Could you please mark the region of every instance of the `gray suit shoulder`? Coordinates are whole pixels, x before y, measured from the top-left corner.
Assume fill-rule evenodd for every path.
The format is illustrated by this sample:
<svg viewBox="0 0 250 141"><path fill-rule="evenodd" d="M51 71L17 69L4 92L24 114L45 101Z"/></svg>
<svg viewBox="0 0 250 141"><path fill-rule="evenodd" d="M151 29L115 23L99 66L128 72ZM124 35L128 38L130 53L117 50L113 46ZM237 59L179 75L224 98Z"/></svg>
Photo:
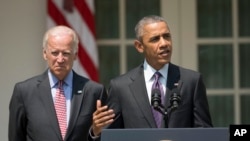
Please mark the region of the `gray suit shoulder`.
<svg viewBox="0 0 250 141"><path fill-rule="evenodd" d="M44 74L39 74L41 75L37 75L26 79L22 81L17 82L15 85L25 85L26 84L30 86L38 84L35 82L38 82L40 79L40 82L43 78L44 80Z"/></svg>
<svg viewBox="0 0 250 141"><path fill-rule="evenodd" d="M113 78L113 79L110 80L113 81L120 81L129 80L134 78L138 76L138 74L141 75L139 74L143 75L143 65L140 65L132 69L125 73Z"/></svg>

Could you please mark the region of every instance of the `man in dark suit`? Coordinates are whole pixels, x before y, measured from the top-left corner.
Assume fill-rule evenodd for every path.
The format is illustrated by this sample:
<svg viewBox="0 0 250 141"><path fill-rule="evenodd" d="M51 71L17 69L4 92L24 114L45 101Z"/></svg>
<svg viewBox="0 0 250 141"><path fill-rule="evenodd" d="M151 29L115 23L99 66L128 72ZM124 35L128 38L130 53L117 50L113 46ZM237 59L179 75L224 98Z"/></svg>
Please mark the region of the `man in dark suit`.
<svg viewBox="0 0 250 141"><path fill-rule="evenodd" d="M128 72L110 81L109 96L107 101L108 107L97 106L97 110L94 114L94 120L91 135L92 137L99 136L101 132L101 129L109 124L105 121L110 121L112 117L109 112L105 112L108 108L113 110L116 116L108 127L109 128L174 128L197 127L212 127L212 125L206 93L206 89L200 73L180 67L171 63L172 47L172 43L171 34L167 22L162 17L156 16L147 16L138 22L135 28L136 38L134 45L138 52L144 54L145 60L142 64ZM157 122L154 115L155 111L162 112L159 126L157 126ZM156 78L154 75L156 71L159 76L157 92L153 90L157 89L152 86ZM151 103L157 104L156 108L152 108ZM158 93L163 93L161 97Z"/></svg>
<svg viewBox="0 0 250 141"><path fill-rule="evenodd" d="M90 127L92 123L92 115L96 108L96 101L99 100L104 102L106 99L106 91L102 85L90 80L75 73L72 69L73 63L77 56L78 46L78 38L75 32L71 29L65 26L57 26L52 28L45 33L43 43L43 56L48 65L48 69L43 74L33 77L22 82L17 83L14 88L13 94L9 106L9 141L74 141L87 140ZM62 93L65 99L63 100L65 114L63 114L65 128L61 128L61 124L58 119L57 115L59 115L54 105L57 101L57 94ZM59 81L62 82L61 92L57 91ZM60 133L63 130L67 132L64 134Z"/></svg>

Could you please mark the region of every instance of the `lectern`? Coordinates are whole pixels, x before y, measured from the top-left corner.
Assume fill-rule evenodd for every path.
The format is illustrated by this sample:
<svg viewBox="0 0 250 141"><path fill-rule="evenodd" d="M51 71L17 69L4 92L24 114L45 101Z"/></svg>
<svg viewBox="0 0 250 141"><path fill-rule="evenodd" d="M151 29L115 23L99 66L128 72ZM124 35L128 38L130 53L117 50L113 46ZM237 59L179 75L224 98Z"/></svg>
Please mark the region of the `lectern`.
<svg viewBox="0 0 250 141"><path fill-rule="evenodd" d="M167 128L157 129L151 128L149 129L103 129L101 137L101 141L229 141L229 129L227 128Z"/></svg>

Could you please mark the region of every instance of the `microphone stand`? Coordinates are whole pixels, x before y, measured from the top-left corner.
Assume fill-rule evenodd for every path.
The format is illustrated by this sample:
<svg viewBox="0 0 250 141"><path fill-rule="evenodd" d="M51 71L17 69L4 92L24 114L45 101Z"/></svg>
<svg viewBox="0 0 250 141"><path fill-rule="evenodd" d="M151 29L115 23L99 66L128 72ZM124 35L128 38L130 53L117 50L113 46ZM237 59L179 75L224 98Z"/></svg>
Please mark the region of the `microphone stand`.
<svg viewBox="0 0 250 141"><path fill-rule="evenodd" d="M154 109L162 114L165 122L165 127L168 128L168 123L170 115L174 110L178 108L178 105L181 100L179 93L179 90L177 88L178 85L176 85L176 87L172 90L172 94L170 98L170 103L169 107L166 108L162 105L160 95L160 90L156 89L152 90L152 93L151 106L152 104Z"/></svg>
<svg viewBox="0 0 250 141"><path fill-rule="evenodd" d="M170 106L166 108L160 103L158 106L154 107L154 109L161 113L163 116L165 123L165 127L168 128L168 121L170 116L172 112L178 108L178 104L181 100L179 95L176 95L176 92L175 94L171 96L170 102Z"/></svg>
<svg viewBox="0 0 250 141"><path fill-rule="evenodd" d="M153 108L162 114L163 116L163 118L165 122L165 128L168 128L168 122L170 115L172 111L172 107L171 109L170 106L167 108L166 108L161 104L158 106Z"/></svg>

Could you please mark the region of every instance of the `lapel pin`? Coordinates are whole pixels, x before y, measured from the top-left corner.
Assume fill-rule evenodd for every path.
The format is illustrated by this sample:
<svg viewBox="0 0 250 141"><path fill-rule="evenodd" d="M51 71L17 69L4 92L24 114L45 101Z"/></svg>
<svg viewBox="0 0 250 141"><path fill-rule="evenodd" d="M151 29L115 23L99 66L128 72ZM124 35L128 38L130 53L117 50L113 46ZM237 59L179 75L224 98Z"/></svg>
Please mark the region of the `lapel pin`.
<svg viewBox="0 0 250 141"><path fill-rule="evenodd" d="M80 94L83 92L82 90L78 90L77 93Z"/></svg>

